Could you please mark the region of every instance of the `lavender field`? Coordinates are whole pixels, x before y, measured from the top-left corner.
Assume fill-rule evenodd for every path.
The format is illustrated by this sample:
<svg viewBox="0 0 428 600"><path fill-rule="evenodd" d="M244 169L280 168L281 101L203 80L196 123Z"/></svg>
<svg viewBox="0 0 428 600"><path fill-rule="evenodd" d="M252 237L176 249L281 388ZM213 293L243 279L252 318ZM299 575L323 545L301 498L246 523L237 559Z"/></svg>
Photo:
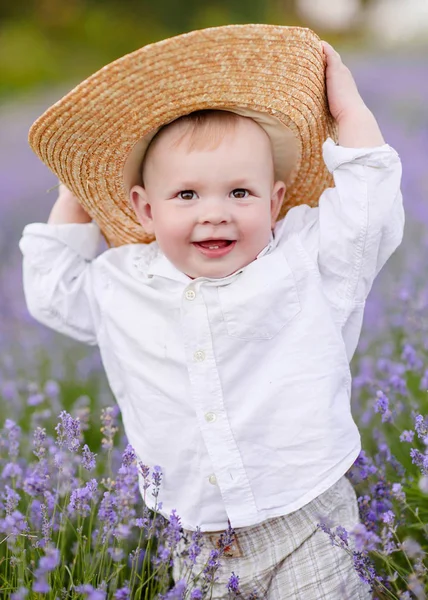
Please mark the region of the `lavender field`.
<svg viewBox="0 0 428 600"><path fill-rule="evenodd" d="M55 196L56 179L28 148L26 138L31 122L72 86L33 97L5 102L0 109L0 386L1 421L0 426L0 593L3 598L114 598L118 600L129 598L210 598L210 582L223 561L215 555L200 574L191 568L198 551L198 535L190 541L189 570L173 590L170 569L179 537L179 518L173 514L170 524L144 506L137 488L138 469L146 482L147 491L162 500L162 473L139 464L127 444L116 405L103 374L97 349L81 345L36 323L27 312L23 295L19 238L26 223L46 221ZM353 532L327 531L333 541L353 556L357 572L372 586L374 598L423 599L428 595L427 555L428 549L428 110L428 61L418 56L359 56L343 57L353 71L363 97L378 118L387 142L399 152L403 163L403 192L406 216L405 240L376 280L368 300L360 343L353 361L353 411L362 434L363 451L349 474L359 497L362 524ZM238 597L239 580L232 575L229 585L230 598Z"/></svg>

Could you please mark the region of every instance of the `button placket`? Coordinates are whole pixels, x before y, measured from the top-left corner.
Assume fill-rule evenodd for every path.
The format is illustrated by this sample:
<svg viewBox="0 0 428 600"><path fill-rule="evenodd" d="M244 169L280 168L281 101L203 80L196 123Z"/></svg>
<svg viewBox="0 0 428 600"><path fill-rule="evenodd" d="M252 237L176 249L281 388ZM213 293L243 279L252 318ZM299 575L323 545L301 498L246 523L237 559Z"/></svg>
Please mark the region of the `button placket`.
<svg viewBox="0 0 428 600"><path fill-rule="evenodd" d="M220 486L226 505L227 513L231 519L239 517L238 506L245 504L249 514L256 515L257 509L250 485L234 435L233 435L228 417L220 419L225 410L223 392L214 352L211 328L209 318L210 298L215 303L217 296L216 290L203 290L202 285L198 288L194 301L187 301L186 294L191 288L183 290L183 302L181 306L182 328L188 363L188 370L191 396L197 414L199 426L214 472L205 474L207 484Z"/></svg>

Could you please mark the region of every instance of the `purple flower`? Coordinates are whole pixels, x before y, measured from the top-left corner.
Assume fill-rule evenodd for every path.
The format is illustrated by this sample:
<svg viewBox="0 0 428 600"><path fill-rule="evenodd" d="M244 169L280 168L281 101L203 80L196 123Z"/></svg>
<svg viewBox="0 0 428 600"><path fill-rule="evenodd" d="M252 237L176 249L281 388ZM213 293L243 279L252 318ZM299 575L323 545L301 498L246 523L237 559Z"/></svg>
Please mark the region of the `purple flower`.
<svg viewBox="0 0 428 600"><path fill-rule="evenodd" d="M353 552L353 558L354 568L362 581L370 585L372 591L375 582L377 579L375 570L373 565L369 558L360 552Z"/></svg>
<svg viewBox="0 0 428 600"><path fill-rule="evenodd" d="M197 556L200 554L203 541L201 545L200 542L202 541L203 535L201 531L199 525L192 534L192 543L188 550L188 557L193 566L196 562Z"/></svg>
<svg viewBox="0 0 428 600"><path fill-rule="evenodd" d="M88 584L79 585L74 587L75 591L85 595L86 600L105 600L106 596L106 591L98 589L94 589L92 585Z"/></svg>
<svg viewBox="0 0 428 600"><path fill-rule="evenodd" d="M27 588L21 587L11 594L10 600L25 600L28 595L29 591Z"/></svg>
<svg viewBox="0 0 428 600"><path fill-rule="evenodd" d="M220 564L219 558L221 554L219 550L211 550L207 563L203 570L203 576L207 582L211 582L215 581L215 572L219 569L221 562Z"/></svg>
<svg viewBox="0 0 428 600"><path fill-rule="evenodd" d="M349 478L357 483L361 481L365 480L371 475L375 474L377 470L377 466L373 465L373 461L367 456L365 451L361 450L349 473Z"/></svg>
<svg viewBox="0 0 428 600"><path fill-rule="evenodd" d="M355 546L357 552L369 551L373 551L377 549L380 543L380 539L373 531L367 530L366 526L362 523L358 523L351 531L351 535L354 540Z"/></svg>
<svg viewBox="0 0 428 600"><path fill-rule="evenodd" d="M412 462L412 463L419 467L423 475L428 475L428 455L426 455L422 454L419 450L413 448L410 450L410 454Z"/></svg>
<svg viewBox="0 0 428 600"><path fill-rule="evenodd" d="M83 466L86 470L90 471L94 469L96 465L96 454L92 453L89 448L87 444L85 444L82 450L82 453L81 462Z"/></svg>
<svg viewBox="0 0 428 600"><path fill-rule="evenodd" d="M104 539L108 532L115 527L118 522L118 516L116 510L115 511L117 502L115 496L110 492L104 492L102 501L101 501L98 512L98 517L101 522L104 522Z"/></svg>
<svg viewBox="0 0 428 600"><path fill-rule="evenodd" d="M11 478L16 479L21 482L22 474L22 468L16 463L14 462L10 462L5 465L1 475L2 479L6 479Z"/></svg>
<svg viewBox="0 0 428 600"><path fill-rule="evenodd" d="M7 432L9 449L8 454L11 459L18 457L19 452L19 448L21 433L21 428L13 421L7 418L5 422L4 428Z"/></svg>
<svg viewBox="0 0 428 600"><path fill-rule="evenodd" d="M122 456L122 464L126 467L128 467L135 463L136 459L136 456L135 451L132 446L128 444L125 449Z"/></svg>
<svg viewBox="0 0 428 600"><path fill-rule="evenodd" d="M155 498L158 496L162 478L162 471L160 466L156 465L153 468L152 476L152 480L154 485L154 491L153 489L152 494Z"/></svg>
<svg viewBox="0 0 428 600"><path fill-rule="evenodd" d="M190 600L201 600L203 596L202 597L202 592L200 588L197 588L192 591L190 596Z"/></svg>
<svg viewBox="0 0 428 600"><path fill-rule="evenodd" d="M421 414L417 414L415 418L415 429L418 436L421 440L425 441L428 435L428 427L427 422Z"/></svg>
<svg viewBox="0 0 428 600"><path fill-rule="evenodd" d="M37 577L33 584L32 589L35 592L44 594L48 593L51 589L46 579L46 575L39 575L41 576Z"/></svg>
<svg viewBox="0 0 428 600"><path fill-rule="evenodd" d="M125 586L117 590L114 595L114 600L130 600L131 596L130 597L131 592L130 588L126 585Z"/></svg>
<svg viewBox="0 0 428 600"><path fill-rule="evenodd" d="M239 576L235 575L234 571L232 573L227 584L227 590L230 592L239 592Z"/></svg>
<svg viewBox="0 0 428 600"><path fill-rule="evenodd" d="M170 548L174 549L181 538L182 527L180 517L176 515L176 509L173 509L170 516L168 524L165 531Z"/></svg>
<svg viewBox="0 0 428 600"><path fill-rule="evenodd" d="M46 573L54 570L60 563L60 554L58 549L54 547L47 547L45 551L45 555L40 558L38 567L37 572L42 573Z"/></svg>
<svg viewBox="0 0 428 600"><path fill-rule="evenodd" d="M405 343L401 356L402 359L406 361L408 369L413 371L417 371L421 369L423 365L423 361L419 358L416 351L413 346L408 343Z"/></svg>
<svg viewBox="0 0 428 600"><path fill-rule="evenodd" d="M72 452L77 452L80 446L80 441L81 433L80 422L78 419L74 419L70 414L65 411L62 411L59 416L60 421L55 428L57 435L57 444L61 449L64 445Z"/></svg>
<svg viewBox="0 0 428 600"><path fill-rule="evenodd" d="M40 393L36 393L30 395L27 400L27 405L30 406L37 406L42 403L45 399L44 395Z"/></svg>
<svg viewBox="0 0 428 600"><path fill-rule="evenodd" d="M48 380L45 384L44 388L44 392L48 397L53 398L57 397L60 393L60 389L59 385L56 381L52 380Z"/></svg>
<svg viewBox="0 0 428 600"><path fill-rule="evenodd" d="M382 422L392 422L392 414L389 408L389 401L385 394L381 391L378 391L376 395L377 399L374 406L375 413L380 413L382 416Z"/></svg>
<svg viewBox="0 0 428 600"><path fill-rule="evenodd" d="M173 588L165 595L160 595L161 600L183 600L185 596L187 590L186 579L182 579L177 581Z"/></svg>
<svg viewBox="0 0 428 600"><path fill-rule="evenodd" d="M46 441L46 428L37 427L34 432L33 439L33 445L34 447L33 454L40 460L45 457L47 449L45 445Z"/></svg>
<svg viewBox="0 0 428 600"><path fill-rule="evenodd" d="M395 514L390 510L387 511L381 515L382 522L388 525L392 525L394 522L395 518Z"/></svg>
<svg viewBox="0 0 428 600"><path fill-rule="evenodd" d="M91 508L89 503L94 497L97 487L97 483L96 479L92 479L91 481L87 482L84 488L79 488L73 491L70 498L69 507L69 512L76 512L85 516L90 512Z"/></svg>
<svg viewBox="0 0 428 600"><path fill-rule="evenodd" d="M399 438L401 442L409 442L409 443L413 442L413 437L414 439L415 432L411 430L403 430Z"/></svg>

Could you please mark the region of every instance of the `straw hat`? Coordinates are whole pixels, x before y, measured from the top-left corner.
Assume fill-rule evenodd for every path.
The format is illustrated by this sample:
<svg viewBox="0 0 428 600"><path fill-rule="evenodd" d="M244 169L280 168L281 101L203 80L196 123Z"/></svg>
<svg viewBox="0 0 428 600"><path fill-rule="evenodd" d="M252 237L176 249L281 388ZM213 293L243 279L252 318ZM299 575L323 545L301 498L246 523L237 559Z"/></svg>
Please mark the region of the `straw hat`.
<svg viewBox="0 0 428 600"><path fill-rule="evenodd" d="M282 218L292 206L304 203L315 207L323 190L333 184L322 158L322 144L328 136L336 139L335 123L328 109L325 84L325 65L321 40L308 28L255 24L207 28L180 35L148 45L109 64L82 82L45 112L32 126L29 133L29 145L66 186L72 190L88 213L99 226L110 246L132 243L146 243L155 239L144 232L129 202L129 189L140 182L140 165L149 143L160 127L185 114L207 108L227 110L252 118L262 126L272 141L276 178L287 182L287 192L278 218Z"/></svg>

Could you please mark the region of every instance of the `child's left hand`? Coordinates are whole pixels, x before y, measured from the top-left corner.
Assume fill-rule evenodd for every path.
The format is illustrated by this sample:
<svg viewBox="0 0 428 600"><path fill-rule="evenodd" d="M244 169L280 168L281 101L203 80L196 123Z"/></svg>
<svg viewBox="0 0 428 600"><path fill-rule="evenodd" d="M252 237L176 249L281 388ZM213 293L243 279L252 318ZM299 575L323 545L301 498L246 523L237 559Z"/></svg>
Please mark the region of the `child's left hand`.
<svg viewBox="0 0 428 600"><path fill-rule="evenodd" d="M327 63L326 68L326 84L329 107L331 113L338 125L339 139L339 145L351 147L370 147L384 144L383 138L375 118L364 102L359 93L354 79L349 69L344 65L338 52L327 42L322 41L323 48Z"/></svg>
<svg viewBox="0 0 428 600"><path fill-rule="evenodd" d="M324 41L322 43L327 62L326 69L326 85L330 112L337 122L346 117L349 113L361 110L368 110L359 93L354 79L350 71L342 61L340 55L331 45Z"/></svg>

